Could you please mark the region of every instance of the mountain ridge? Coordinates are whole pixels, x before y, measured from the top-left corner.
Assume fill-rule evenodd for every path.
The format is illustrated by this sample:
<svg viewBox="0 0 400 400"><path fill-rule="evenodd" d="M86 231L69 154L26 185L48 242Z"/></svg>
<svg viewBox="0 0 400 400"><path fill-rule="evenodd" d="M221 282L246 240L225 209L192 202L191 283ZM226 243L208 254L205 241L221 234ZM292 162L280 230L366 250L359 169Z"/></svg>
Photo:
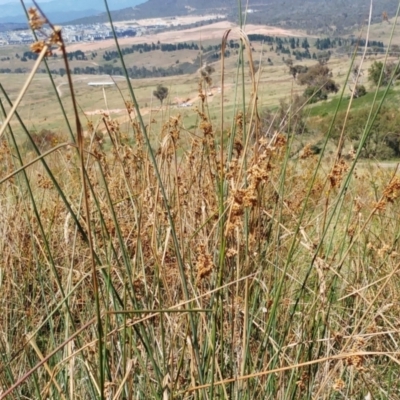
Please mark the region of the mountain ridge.
<svg viewBox="0 0 400 400"><path fill-rule="evenodd" d="M249 0L248 5L249 12L246 17L246 21L250 23L278 26L288 28L303 29L313 33L322 32L329 34L342 34L350 31L364 24L369 14L369 2L362 0L354 0L350 3L345 0L276 0ZM168 0L108 0L109 7L114 21L163 17L167 17L211 13L225 14L233 22L238 22L238 7L236 1L230 0ZM89 0L80 3L75 0L52 0L40 5L47 16L54 23L69 24L108 22L108 17L104 10L103 1ZM8 22L26 24L26 19L19 4L8 3L1 5L0 25ZM398 0L381 0L374 4L372 22L378 22L382 20L382 13L386 12L390 18L395 15L398 4Z"/></svg>
<svg viewBox="0 0 400 400"><path fill-rule="evenodd" d="M75 0L64 0L61 2L58 0L53 0L43 3L39 3L39 6L50 20L54 23L65 23L71 20L93 16L105 12L104 2L97 0L87 0L84 2L79 2ZM26 16L20 3L5 3L0 6L1 13L0 24L15 23L26 23ZM116 10L130 7L134 7L146 0L109 0L108 5L111 10ZM32 3L26 3L27 8L35 6Z"/></svg>
<svg viewBox="0 0 400 400"><path fill-rule="evenodd" d="M288 0L249 0L248 5L249 12L246 17L247 22L252 23L279 26L287 28L303 29L316 33L320 31L325 33L338 34L349 32L363 24L369 15L369 2L362 0L354 0L350 3L345 0ZM118 10L112 13L113 19L117 21L132 19L140 19L210 13L225 13L231 21L238 23L238 7L236 1L232 5L232 0L182 0L149 0L138 5L133 9ZM398 0L381 0L374 4L372 22L378 22L382 20L382 13L386 11L390 18L395 15L398 5ZM106 15L100 14L92 19L93 21L102 22L106 21ZM243 10L247 3L242 0ZM77 23L80 21L71 21L71 23Z"/></svg>

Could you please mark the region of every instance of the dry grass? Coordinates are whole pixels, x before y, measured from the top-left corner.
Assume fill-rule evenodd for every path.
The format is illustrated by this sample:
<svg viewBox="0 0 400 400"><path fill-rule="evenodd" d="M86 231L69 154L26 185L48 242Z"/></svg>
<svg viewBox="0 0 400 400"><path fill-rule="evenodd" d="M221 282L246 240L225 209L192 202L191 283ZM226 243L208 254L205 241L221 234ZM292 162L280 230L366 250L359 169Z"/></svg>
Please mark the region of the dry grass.
<svg viewBox="0 0 400 400"><path fill-rule="evenodd" d="M306 145L297 157L292 157L294 138L279 131L262 138L256 111L255 93L248 89L246 104L236 99L229 122L211 119L204 95L209 89L202 79L192 97L198 97L193 127L186 127L181 116L171 109L154 114L155 121L143 124L133 95L125 105L128 128L108 114L88 125L84 142L77 124L77 141L42 156L32 143L33 152L23 152L10 128L0 143L0 248L2 256L0 267L0 398L205 399L328 399L349 398L400 399L396 384L399 364L399 281L400 255L398 248L400 183L394 171L370 168L355 169L357 158L332 160L323 152L317 158Z"/></svg>

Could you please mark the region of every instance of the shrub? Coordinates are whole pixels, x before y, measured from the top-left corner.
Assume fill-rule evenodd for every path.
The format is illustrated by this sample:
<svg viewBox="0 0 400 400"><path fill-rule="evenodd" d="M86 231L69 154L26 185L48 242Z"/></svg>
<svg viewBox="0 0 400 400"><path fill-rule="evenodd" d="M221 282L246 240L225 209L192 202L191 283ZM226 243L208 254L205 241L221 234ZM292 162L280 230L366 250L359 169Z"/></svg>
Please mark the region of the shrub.
<svg viewBox="0 0 400 400"><path fill-rule="evenodd" d="M368 79L373 85L378 86L378 84L381 86L385 86L389 84L393 79L393 81L397 80L400 74L400 68L394 62L389 62L385 64L380 61L375 61L370 67L368 71Z"/></svg>
<svg viewBox="0 0 400 400"><path fill-rule="evenodd" d="M304 104L306 101L304 97L295 95L291 103L284 100L281 100L279 108L275 111L267 108L261 114L262 130L263 134L268 135L275 131L298 134L306 133L307 129L304 110Z"/></svg>
<svg viewBox="0 0 400 400"><path fill-rule="evenodd" d="M354 93L354 97L358 98L363 96L367 94L367 91L364 85L356 85Z"/></svg>
<svg viewBox="0 0 400 400"><path fill-rule="evenodd" d="M329 93L337 93L339 89L339 85L332 79L332 74L329 68L324 64L319 63L307 69L303 69L302 71L297 74L297 82L301 85L306 85L307 87L303 94L304 97L308 98L310 103L314 103L321 100L326 100Z"/></svg>
<svg viewBox="0 0 400 400"><path fill-rule="evenodd" d="M379 113L371 128L369 135L363 147L361 155L365 158L389 159L395 157L400 157L400 116L395 108L388 107L383 107ZM344 132L347 138L351 141L355 148L359 147L369 113L370 109L363 109L359 110L354 110L348 115ZM342 112L338 114L337 120L333 129L332 134L333 139L336 140L340 137L346 117L346 112ZM326 129L330 121L329 117L325 124L321 124L321 129Z"/></svg>
<svg viewBox="0 0 400 400"><path fill-rule="evenodd" d="M322 100L327 100L328 96L326 92L321 89L320 87L314 86L310 86L305 89L305 90L302 97L306 98L308 103L311 104L315 103Z"/></svg>
<svg viewBox="0 0 400 400"><path fill-rule="evenodd" d="M39 132L35 131L30 132L32 138L35 144L41 152L46 151L50 149L60 143L62 139L60 134L50 130L46 129L41 129ZM25 142L25 147L27 151L32 151L33 147L32 143L27 139Z"/></svg>

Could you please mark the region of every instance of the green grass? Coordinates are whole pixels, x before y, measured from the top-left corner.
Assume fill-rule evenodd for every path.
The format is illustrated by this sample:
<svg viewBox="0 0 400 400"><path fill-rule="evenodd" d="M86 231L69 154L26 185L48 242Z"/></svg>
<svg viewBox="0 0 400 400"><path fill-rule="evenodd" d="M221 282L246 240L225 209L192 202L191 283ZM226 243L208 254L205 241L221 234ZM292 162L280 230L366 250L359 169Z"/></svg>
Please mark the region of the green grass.
<svg viewBox="0 0 400 400"><path fill-rule="evenodd" d="M337 108L339 112L342 111L346 111L350 102L350 98L348 97L341 100L337 96L335 98L325 101L314 104L316 105L309 106L310 110L309 112L311 117L323 117L334 114ZM365 108L369 108L371 103L374 99L375 95L375 89L371 88L367 94L359 98L353 99L351 108L354 110ZM400 95L397 89L391 89L386 95L384 87L378 91L376 99L377 103L378 102L385 98L385 104L390 105L395 105L399 99Z"/></svg>

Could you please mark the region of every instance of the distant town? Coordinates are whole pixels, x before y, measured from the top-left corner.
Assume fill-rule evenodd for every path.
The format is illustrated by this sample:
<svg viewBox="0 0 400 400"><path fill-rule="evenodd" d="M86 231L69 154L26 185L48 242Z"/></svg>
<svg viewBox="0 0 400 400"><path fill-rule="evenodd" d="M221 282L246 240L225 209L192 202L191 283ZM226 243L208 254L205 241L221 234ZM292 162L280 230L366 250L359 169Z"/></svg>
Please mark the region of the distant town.
<svg viewBox="0 0 400 400"><path fill-rule="evenodd" d="M226 15L222 14L205 14L207 15L155 18L123 21L113 24L118 38L141 36L167 30L179 30L187 28L193 28L226 20ZM109 23L99 23L72 24L62 25L63 38L66 43L75 43L100 41L113 38L113 34ZM20 29L0 31L0 46L17 45L28 45L34 42L34 38L30 29ZM51 33L49 28L44 27L42 31L43 35L47 35Z"/></svg>
<svg viewBox="0 0 400 400"><path fill-rule="evenodd" d="M71 43L88 42L99 41L114 38L110 27L106 24L98 24L80 25L69 25L63 26L63 37L66 43ZM0 32L0 46L15 45L28 45L34 42L34 38L30 29L24 30L16 30ZM158 26L136 26L134 27L116 27L116 34L118 38L140 36L152 30L159 28Z"/></svg>

